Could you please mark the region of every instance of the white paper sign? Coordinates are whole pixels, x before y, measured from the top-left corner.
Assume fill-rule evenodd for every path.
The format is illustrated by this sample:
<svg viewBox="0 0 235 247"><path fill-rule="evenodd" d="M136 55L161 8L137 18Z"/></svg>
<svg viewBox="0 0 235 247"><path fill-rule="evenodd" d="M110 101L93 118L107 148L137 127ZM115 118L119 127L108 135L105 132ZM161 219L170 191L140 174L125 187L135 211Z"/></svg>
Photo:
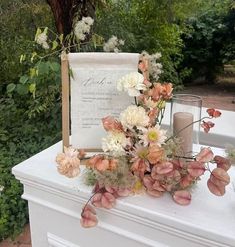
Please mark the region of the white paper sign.
<svg viewBox="0 0 235 247"><path fill-rule="evenodd" d="M117 91L116 84L117 80L128 73L137 71L139 58L139 54L127 53L71 53L69 56L69 63L72 70L73 78L71 78L71 145L77 148L89 148L101 149L101 140L106 134L103 128L101 120L102 118L110 115L116 117L118 117L121 111L134 102L133 98L127 95L127 93Z"/></svg>

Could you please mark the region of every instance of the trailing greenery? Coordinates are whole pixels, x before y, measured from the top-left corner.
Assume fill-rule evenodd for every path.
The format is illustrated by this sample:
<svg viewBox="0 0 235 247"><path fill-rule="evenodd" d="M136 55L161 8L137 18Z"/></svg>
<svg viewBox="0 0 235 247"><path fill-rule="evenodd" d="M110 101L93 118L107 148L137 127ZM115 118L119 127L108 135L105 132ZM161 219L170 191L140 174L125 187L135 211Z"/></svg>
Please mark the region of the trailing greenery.
<svg viewBox="0 0 235 247"><path fill-rule="evenodd" d="M28 220L27 202L21 199L21 195L23 191L22 186L14 177L11 173L12 167L36 153L61 139L61 134L60 117L61 119L60 106L59 67L56 60L48 62L46 61L39 65L39 75L36 82L32 82L29 68L33 65L30 63L24 63L20 64L20 55L25 52L30 53L35 49L32 43L37 26L52 26L52 19L49 8L45 2L40 0L26 1L19 0L15 1L1 0L0 5L0 23L2 34L0 37L0 60L1 64L0 83L0 191L0 240L9 236L14 237L22 231L24 225ZM34 83L37 83L37 92L33 93L34 89Z"/></svg>

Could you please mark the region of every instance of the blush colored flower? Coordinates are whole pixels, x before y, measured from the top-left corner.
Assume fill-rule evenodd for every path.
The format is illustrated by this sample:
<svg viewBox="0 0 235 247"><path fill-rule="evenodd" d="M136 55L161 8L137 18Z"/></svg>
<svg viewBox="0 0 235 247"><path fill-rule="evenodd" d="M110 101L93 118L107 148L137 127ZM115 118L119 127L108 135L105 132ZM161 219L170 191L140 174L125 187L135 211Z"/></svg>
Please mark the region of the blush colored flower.
<svg viewBox="0 0 235 247"><path fill-rule="evenodd" d="M149 118L144 108L140 106L131 105L120 114L120 120L124 128L129 129L133 129L133 127L139 128L148 126L149 124Z"/></svg>
<svg viewBox="0 0 235 247"><path fill-rule="evenodd" d="M118 79L117 86L118 91L124 91L128 92L128 95L131 96L136 97L140 95L140 90L145 90L147 89L145 84L144 83L144 76L141 74L137 72L133 72L131 73L126 75L119 80Z"/></svg>
<svg viewBox="0 0 235 247"><path fill-rule="evenodd" d="M204 132L208 133L212 127L214 127L215 124L213 122L209 121L205 122L207 121L203 121L201 125L201 126L204 130Z"/></svg>
<svg viewBox="0 0 235 247"><path fill-rule="evenodd" d="M166 83L162 84L162 92L161 92L163 99L167 100L171 98L172 96L173 87L171 83Z"/></svg>
<svg viewBox="0 0 235 247"><path fill-rule="evenodd" d="M106 131L123 131L123 129L121 123L114 118L115 117L108 116L104 118L102 118L102 120L103 126Z"/></svg>
<svg viewBox="0 0 235 247"><path fill-rule="evenodd" d="M61 153L57 155L56 159L57 165L57 169L59 173L66 176L70 178L78 176L80 172L80 161L78 157L79 154L77 150L71 147L64 147L64 153Z"/></svg>
<svg viewBox="0 0 235 247"><path fill-rule="evenodd" d="M112 171L112 170L116 169L117 165L118 165L118 161L115 159L107 159L102 155L95 155L86 162L86 166L97 170L101 172L108 170Z"/></svg>
<svg viewBox="0 0 235 247"><path fill-rule="evenodd" d="M123 132L111 131L110 130L105 138L102 138L102 148L104 152L108 152L115 157L119 157L120 156L125 155L125 147L130 144L129 140L125 135Z"/></svg>
<svg viewBox="0 0 235 247"><path fill-rule="evenodd" d="M162 90L163 90L161 83L154 83L154 87L149 91L149 96L151 96L154 101L158 101L160 98L162 94Z"/></svg>
<svg viewBox="0 0 235 247"><path fill-rule="evenodd" d="M155 125L155 127L150 128L146 129L142 129L143 134L141 135L139 135L139 137L141 141L146 147L149 144L155 144L159 146L160 147L164 142L167 139L166 132L165 130L160 129L160 127L159 125Z"/></svg>
<svg viewBox="0 0 235 247"><path fill-rule="evenodd" d="M153 145L149 147L149 152L147 156L148 161L152 164L155 164L161 161L164 157L164 149L163 149L157 145Z"/></svg>

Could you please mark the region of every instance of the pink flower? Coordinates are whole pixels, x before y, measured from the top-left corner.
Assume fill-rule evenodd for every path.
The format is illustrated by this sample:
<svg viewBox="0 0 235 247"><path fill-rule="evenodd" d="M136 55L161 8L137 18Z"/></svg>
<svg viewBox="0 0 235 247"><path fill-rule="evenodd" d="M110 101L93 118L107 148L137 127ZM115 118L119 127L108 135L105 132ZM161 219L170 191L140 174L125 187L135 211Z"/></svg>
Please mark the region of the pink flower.
<svg viewBox="0 0 235 247"><path fill-rule="evenodd" d="M174 192L173 197L174 201L179 204L182 205L186 205L190 204L191 200L191 195L188 191L182 190L180 191L178 191Z"/></svg>
<svg viewBox="0 0 235 247"><path fill-rule="evenodd" d="M78 176L80 172L80 161L78 157L78 151L75 149L71 147L64 147L64 153L61 153L57 155L56 159L57 165L57 169L59 173L68 177L71 178Z"/></svg>
<svg viewBox="0 0 235 247"><path fill-rule="evenodd" d="M86 205L82 212L81 216L81 220L80 221L81 225L85 228L88 228L96 226L98 222L96 215L95 209L89 205Z"/></svg>
<svg viewBox="0 0 235 247"><path fill-rule="evenodd" d="M164 157L164 149L160 147L157 145L151 145L148 150L149 152L147 156L148 161L152 164L155 164L161 161Z"/></svg>
<svg viewBox="0 0 235 247"><path fill-rule="evenodd" d="M209 148L202 148L200 152L196 155L196 161L204 163L209 162L213 159L214 155L211 149Z"/></svg>
<svg viewBox="0 0 235 247"><path fill-rule="evenodd" d="M123 131L123 129L122 124L113 117L109 116L106 117L102 119L103 126L106 131Z"/></svg>
<svg viewBox="0 0 235 247"><path fill-rule="evenodd" d="M133 163L131 167L131 171L132 171L137 175L142 178L143 177L145 172L150 170L149 166L145 160L139 158L137 159L133 162Z"/></svg>
<svg viewBox="0 0 235 247"><path fill-rule="evenodd" d="M201 126L204 130L204 132L208 133L213 126L214 128L214 123L210 121L207 122L203 121L201 125Z"/></svg>

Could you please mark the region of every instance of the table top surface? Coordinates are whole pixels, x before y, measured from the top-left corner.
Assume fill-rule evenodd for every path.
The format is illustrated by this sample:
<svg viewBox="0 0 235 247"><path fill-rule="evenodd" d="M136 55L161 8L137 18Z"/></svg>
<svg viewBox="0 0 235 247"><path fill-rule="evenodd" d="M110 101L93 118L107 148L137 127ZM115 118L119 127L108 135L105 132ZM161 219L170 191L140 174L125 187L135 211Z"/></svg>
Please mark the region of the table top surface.
<svg viewBox="0 0 235 247"><path fill-rule="evenodd" d="M193 189L192 194L192 200L190 205L186 206L180 206L173 201L170 195L166 194L160 198L153 198L147 195L137 195L119 199L115 209L132 214L138 217L142 217L151 221L167 224L173 227L179 228L186 231L197 232L197 234L212 234L214 239L221 239L228 243L232 241L235 246L235 166L228 171L231 177L231 182L226 188L226 194L222 197L218 197L210 193L206 185L209 174L205 174ZM23 162L13 168L13 174L23 183L28 180L35 181L40 184L54 188L67 193L88 198L90 197L92 188L84 185L82 181L81 177L70 179L63 176L57 172L55 158L58 153L61 152L62 146L61 142L56 144ZM212 148L215 154L223 154L224 150L216 148ZM198 145L196 148L199 149Z"/></svg>

